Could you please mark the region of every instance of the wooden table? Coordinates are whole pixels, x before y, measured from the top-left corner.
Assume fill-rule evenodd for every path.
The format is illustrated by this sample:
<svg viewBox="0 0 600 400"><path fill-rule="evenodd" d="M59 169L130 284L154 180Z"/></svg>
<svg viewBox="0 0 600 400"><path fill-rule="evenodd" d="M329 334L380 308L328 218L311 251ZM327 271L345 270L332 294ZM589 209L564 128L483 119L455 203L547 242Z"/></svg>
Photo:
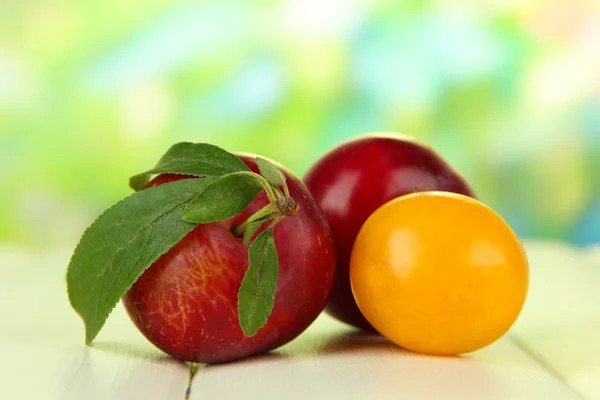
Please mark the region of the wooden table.
<svg viewBox="0 0 600 400"><path fill-rule="evenodd" d="M35 399L88 400L99 399L186 399L200 400L215 399L514 399L541 400L600 399L600 248L575 249L559 243L527 242L526 246L531 264L531 288L525 308L516 324L505 337L483 350L460 357L433 357L415 354L396 347L378 335L362 334L323 315L299 338L268 355L224 365L191 367L168 357L156 349L137 332L119 304L92 346L84 346L83 324L68 304L65 287L65 270L70 254L62 252L34 256L17 250L0 249L0 400Z"/></svg>

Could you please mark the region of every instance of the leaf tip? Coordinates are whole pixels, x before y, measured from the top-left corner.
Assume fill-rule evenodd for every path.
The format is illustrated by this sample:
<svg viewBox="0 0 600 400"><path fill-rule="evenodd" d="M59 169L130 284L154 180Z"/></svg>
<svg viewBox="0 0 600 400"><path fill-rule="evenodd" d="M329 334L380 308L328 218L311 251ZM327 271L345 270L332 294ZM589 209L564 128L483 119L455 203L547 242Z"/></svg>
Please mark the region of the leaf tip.
<svg viewBox="0 0 600 400"><path fill-rule="evenodd" d="M138 191L142 190L149 181L150 176L146 173L142 173L142 174L135 175L129 178L129 187L132 189L137 192Z"/></svg>
<svg viewBox="0 0 600 400"><path fill-rule="evenodd" d="M94 340L97 336L102 326L97 329L95 329L92 327L90 327L89 322L84 320L85 328L85 344L89 346L90 345L91 345ZM101 324L104 325L104 322Z"/></svg>

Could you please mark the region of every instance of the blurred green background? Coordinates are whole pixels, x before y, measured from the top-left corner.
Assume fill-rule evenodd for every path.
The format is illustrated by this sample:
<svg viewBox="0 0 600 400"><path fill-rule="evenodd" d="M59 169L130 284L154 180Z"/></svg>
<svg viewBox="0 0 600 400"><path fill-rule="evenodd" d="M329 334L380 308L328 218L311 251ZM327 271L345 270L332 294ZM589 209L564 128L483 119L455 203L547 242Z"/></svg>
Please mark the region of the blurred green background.
<svg viewBox="0 0 600 400"><path fill-rule="evenodd" d="M432 146L469 180L481 198L502 214L522 237L559 239L582 245L600 241L600 130L600 4L596 1L425 1L309 0L244 2L229 0L191 2L159 0L100 1L22 0L0 4L0 243L36 248L74 246L85 227L103 210L129 193L127 177L152 166L170 145L179 141L205 141L233 150L254 152L278 160L300 175L327 149L346 138L371 131L396 131L414 136Z"/></svg>

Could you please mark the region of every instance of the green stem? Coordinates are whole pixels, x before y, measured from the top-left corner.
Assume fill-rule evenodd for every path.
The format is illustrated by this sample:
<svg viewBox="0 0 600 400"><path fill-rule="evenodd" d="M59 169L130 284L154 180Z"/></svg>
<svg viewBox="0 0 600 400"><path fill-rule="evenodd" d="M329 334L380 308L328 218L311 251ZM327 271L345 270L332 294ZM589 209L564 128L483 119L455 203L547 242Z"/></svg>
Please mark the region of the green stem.
<svg viewBox="0 0 600 400"><path fill-rule="evenodd" d="M260 175L253 172L241 171L243 172L236 172L236 174L248 176L257 182L265 191L268 197L270 202L272 203L276 202L277 198L278 198L275 194L272 187L266 179Z"/></svg>
<svg viewBox="0 0 600 400"><path fill-rule="evenodd" d="M289 197L289 194L288 196L284 196L284 195L278 187L274 186L273 187L275 194L276 198L278 199L286 197Z"/></svg>
<svg viewBox="0 0 600 400"><path fill-rule="evenodd" d="M252 223L260 219L279 211L279 209L276 203L270 203L250 216L250 217L241 224L237 226L233 229L233 233L238 237L242 236L247 226Z"/></svg>

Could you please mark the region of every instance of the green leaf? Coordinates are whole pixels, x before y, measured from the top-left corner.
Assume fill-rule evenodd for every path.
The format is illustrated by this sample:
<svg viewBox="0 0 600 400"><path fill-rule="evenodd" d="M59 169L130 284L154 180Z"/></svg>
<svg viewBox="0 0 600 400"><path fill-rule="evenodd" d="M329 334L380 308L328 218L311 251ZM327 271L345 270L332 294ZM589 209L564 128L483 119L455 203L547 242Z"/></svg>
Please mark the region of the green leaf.
<svg viewBox="0 0 600 400"><path fill-rule="evenodd" d="M182 215L185 220L189 222L202 223L207 223L225 220L236 215L247 207L262 189L256 180L245 174L232 173L215 179L200 192L185 208Z"/></svg>
<svg viewBox="0 0 600 400"><path fill-rule="evenodd" d="M119 300L148 267L177 243L197 225L183 220L181 214L183 208L201 190L212 181L211 177L200 179L185 179L161 185L137 192L121 201L103 213L84 233L72 256L67 272L67 286L70 303L85 323L87 344L91 343L101 329L108 316Z"/></svg>
<svg viewBox="0 0 600 400"><path fill-rule="evenodd" d="M269 316L273 310L279 271L278 257L273 234L273 229L267 229L259 234L249 247L249 265L241 285L238 295L238 309L240 325L245 335L250 337L255 335L266 323Z"/></svg>
<svg viewBox="0 0 600 400"><path fill-rule="evenodd" d="M273 164L265 159L261 158L256 158L256 163L262 176L273 186L286 186L286 179L282 171Z"/></svg>
<svg viewBox="0 0 600 400"><path fill-rule="evenodd" d="M236 156L216 146L203 143L196 143L182 142L174 145L165 153L154 168L134 176L130 178L130 187L137 191L143 189L150 180L151 175L164 173L185 174L210 177L223 175L234 172L245 171L249 171L249 168Z"/></svg>

